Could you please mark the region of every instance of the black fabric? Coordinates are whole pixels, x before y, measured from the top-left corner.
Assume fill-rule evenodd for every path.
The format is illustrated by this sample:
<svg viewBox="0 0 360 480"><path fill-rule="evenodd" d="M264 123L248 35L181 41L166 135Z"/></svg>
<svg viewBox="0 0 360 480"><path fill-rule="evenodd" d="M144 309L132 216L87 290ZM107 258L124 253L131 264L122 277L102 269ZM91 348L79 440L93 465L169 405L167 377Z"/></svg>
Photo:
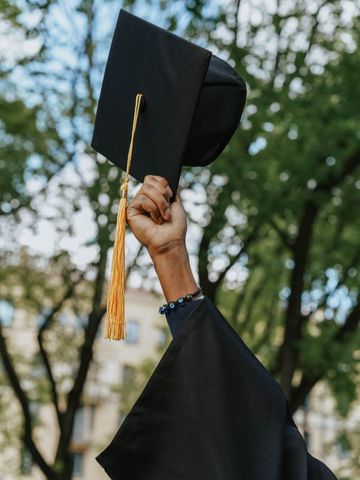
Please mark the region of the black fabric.
<svg viewBox="0 0 360 480"><path fill-rule="evenodd" d="M152 174L166 177L175 195L182 165L207 165L219 155L232 136L239 122L246 98L246 89L244 81L230 66L207 50L137 17L121 9L117 22L105 71L96 114L95 125L91 144L94 149L125 170L136 94L144 93L145 105L139 117L132 163L130 174L142 183L145 175Z"/></svg>
<svg viewBox="0 0 360 480"><path fill-rule="evenodd" d="M183 322L202 300L192 300L191 302L187 303L180 307L174 310L165 313L166 319L170 330L173 337L176 335Z"/></svg>
<svg viewBox="0 0 360 480"><path fill-rule="evenodd" d="M183 165L194 166L206 166L219 156L231 138L239 124L246 100L246 84L238 74L224 61L212 54L209 66L200 95L189 136Z"/></svg>
<svg viewBox="0 0 360 480"><path fill-rule="evenodd" d="M206 296L196 307L182 324L140 396L108 447L96 457L111 479L116 480L306 480L336 480L330 470L308 453L303 440L292 419L283 391L268 372L250 351L211 301Z"/></svg>

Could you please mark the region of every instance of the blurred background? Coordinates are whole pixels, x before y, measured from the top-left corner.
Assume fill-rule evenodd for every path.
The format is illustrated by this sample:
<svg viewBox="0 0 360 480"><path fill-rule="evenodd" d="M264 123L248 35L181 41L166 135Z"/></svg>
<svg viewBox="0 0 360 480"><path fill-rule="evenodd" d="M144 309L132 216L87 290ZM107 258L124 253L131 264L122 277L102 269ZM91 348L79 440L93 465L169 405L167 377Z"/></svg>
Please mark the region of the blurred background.
<svg viewBox="0 0 360 480"><path fill-rule="evenodd" d="M97 102L111 38L120 6L196 42L231 63L247 82L248 98L241 126L220 158L208 168L184 169L182 179L182 195L189 222L187 241L194 270L206 295L215 302L238 333L281 384L310 451L324 461L344 480L360 477L360 402L359 398L360 322L359 284L360 250L360 99L359 2L343 0L139 0L135 1L87 0L0 0L0 476L1 480L46 479L108 479L94 458L110 441L150 375L171 338L165 321L157 312L163 298L148 255L128 232L127 305L128 339L122 343L103 340L106 288L119 195L120 171L89 148ZM132 193L140 186L133 184Z"/></svg>

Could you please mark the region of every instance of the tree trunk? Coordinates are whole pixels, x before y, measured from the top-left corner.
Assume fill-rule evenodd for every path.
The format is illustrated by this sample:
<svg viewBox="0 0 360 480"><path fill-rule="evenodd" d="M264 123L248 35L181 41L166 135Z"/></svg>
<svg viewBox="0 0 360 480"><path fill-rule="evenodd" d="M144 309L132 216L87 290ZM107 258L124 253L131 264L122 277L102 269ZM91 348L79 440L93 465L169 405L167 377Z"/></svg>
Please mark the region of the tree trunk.
<svg viewBox="0 0 360 480"><path fill-rule="evenodd" d="M294 268L291 274L290 288L291 290L285 315L285 330L283 343L279 351L277 366L277 370L280 374L280 382L291 404L292 399L292 381L298 359L298 343L301 337L302 320L301 311L301 303L304 284L304 277L310 249L312 232L315 219L319 208L313 202L308 202L305 207L300 222L298 234L294 243L293 252Z"/></svg>

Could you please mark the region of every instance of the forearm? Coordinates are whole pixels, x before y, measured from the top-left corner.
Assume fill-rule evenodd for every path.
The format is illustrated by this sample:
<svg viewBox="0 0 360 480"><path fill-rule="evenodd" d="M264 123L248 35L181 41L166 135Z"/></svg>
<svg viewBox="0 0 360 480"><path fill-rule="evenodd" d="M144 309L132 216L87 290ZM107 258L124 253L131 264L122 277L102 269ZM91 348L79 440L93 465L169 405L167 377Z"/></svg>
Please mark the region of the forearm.
<svg viewBox="0 0 360 480"><path fill-rule="evenodd" d="M159 251L149 251L165 297L167 302L169 302L187 294L194 292L198 289L198 286L193 275L190 264L188 253L185 244L181 242L176 242Z"/></svg>

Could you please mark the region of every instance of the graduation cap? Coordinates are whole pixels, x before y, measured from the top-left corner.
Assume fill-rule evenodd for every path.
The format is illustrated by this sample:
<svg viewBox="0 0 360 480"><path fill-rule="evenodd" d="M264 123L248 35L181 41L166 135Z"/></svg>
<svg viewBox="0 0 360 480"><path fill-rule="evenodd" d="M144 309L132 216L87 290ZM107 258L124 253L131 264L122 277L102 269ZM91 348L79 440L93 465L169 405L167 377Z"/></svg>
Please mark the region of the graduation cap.
<svg viewBox="0 0 360 480"><path fill-rule="evenodd" d="M206 166L219 156L231 138L239 123L246 99L246 87L244 81L229 64L214 55L209 51L121 9L117 22L107 62L97 109L95 124L91 146L98 152L125 171L124 180L120 188L121 196L118 215L108 299L106 338L120 339L125 337L124 309L124 253L127 195L129 174L142 183L146 174L159 175L167 179L175 197L182 166Z"/></svg>

